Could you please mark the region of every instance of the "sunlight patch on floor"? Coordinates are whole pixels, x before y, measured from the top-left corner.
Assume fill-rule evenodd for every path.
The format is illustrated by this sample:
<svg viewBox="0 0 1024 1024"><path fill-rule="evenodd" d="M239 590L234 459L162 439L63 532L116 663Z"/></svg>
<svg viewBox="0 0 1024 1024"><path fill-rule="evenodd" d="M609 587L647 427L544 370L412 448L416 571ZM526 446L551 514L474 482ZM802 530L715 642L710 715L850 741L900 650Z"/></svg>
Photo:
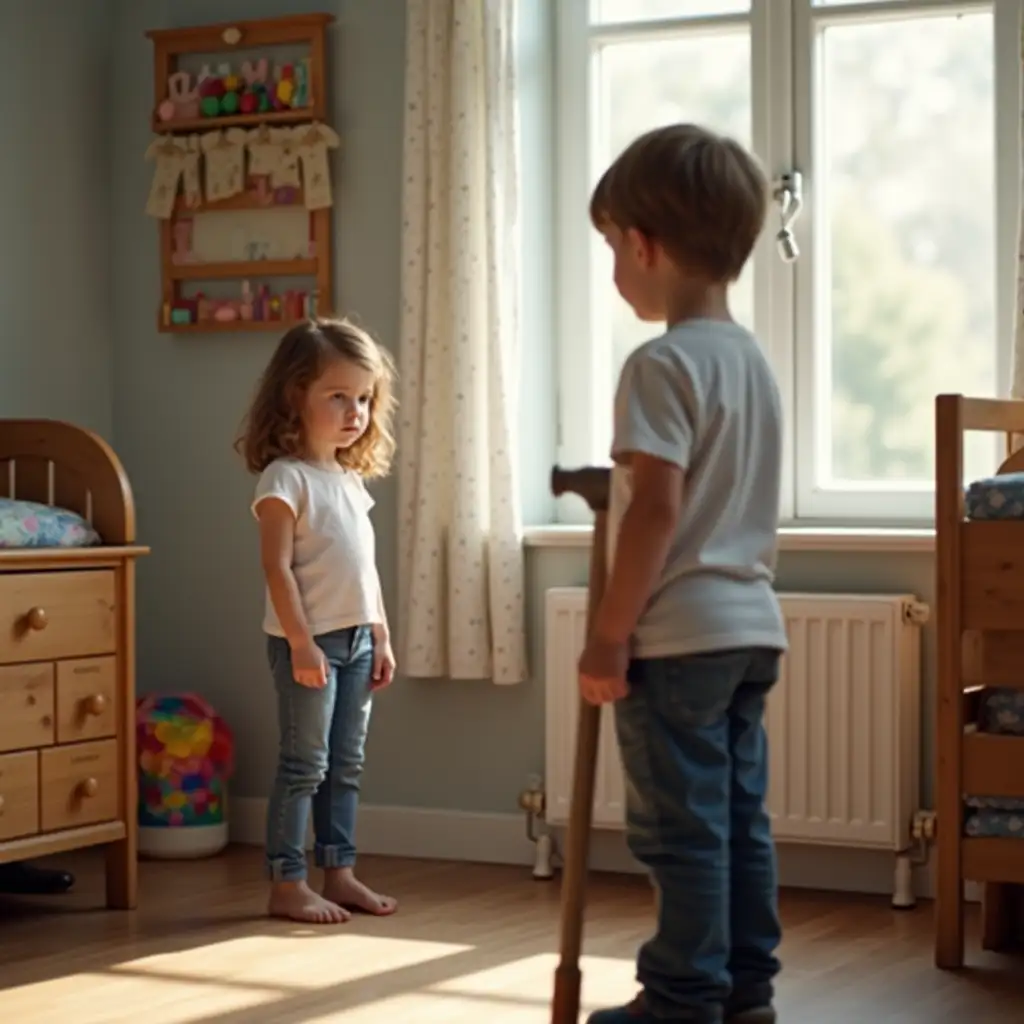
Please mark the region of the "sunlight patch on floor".
<svg viewBox="0 0 1024 1024"><path fill-rule="evenodd" d="M557 957L551 954L543 954L463 975L412 991L365 1002L350 1008L341 1005L335 1010L304 1019L303 1024L381 1024L396 1021L413 1021L417 1024L478 1024L482 1021L500 1020L501 1024L541 1024L549 1020L549 1006ZM634 995L634 961L591 957L583 959L584 985L583 1011L624 1002Z"/></svg>
<svg viewBox="0 0 1024 1024"><path fill-rule="evenodd" d="M145 1024L190 1024L213 1016L286 1002L293 996L353 983L373 984L375 976L422 965L470 950L472 946L318 931L284 936L251 936L126 962L102 971L82 972L3 991L4 1019L30 1024L138 1024L143 1007Z"/></svg>

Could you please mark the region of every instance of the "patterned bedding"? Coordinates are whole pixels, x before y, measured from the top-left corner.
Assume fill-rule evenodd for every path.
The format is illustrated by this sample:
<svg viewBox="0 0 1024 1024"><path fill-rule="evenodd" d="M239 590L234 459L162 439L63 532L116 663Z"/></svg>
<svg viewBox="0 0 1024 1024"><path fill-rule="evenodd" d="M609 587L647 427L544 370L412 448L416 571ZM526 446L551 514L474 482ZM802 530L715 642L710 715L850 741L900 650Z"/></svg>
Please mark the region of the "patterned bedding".
<svg viewBox="0 0 1024 1024"><path fill-rule="evenodd" d="M966 799L967 813L964 828L965 835L976 838L1024 838L1024 798L989 796L973 796ZM986 733L1002 735L1019 736L1024 744L1024 690L994 689L985 696L980 712L979 729Z"/></svg>
<svg viewBox="0 0 1024 1024"><path fill-rule="evenodd" d="M1019 473L1003 474L976 481L969 485L965 492L965 514L969 520L1024 520L1024 472Z"/></svg>

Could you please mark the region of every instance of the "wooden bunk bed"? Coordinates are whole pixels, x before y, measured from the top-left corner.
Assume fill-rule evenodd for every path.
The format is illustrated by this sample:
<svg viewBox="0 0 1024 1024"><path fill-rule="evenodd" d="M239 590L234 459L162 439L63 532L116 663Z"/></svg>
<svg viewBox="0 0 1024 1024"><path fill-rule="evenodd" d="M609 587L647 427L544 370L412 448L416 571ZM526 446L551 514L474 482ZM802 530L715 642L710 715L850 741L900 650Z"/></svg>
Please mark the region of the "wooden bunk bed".
<svg viewBox="0 0 1024 1024"><path fill-rule="evenodd" d="M106 895L109 908L134 909L137 899L137 812L135 746L135 562L149 550L136 544L134 502L128 478L112 448L90 431L65 423L47 420L0 420L0 864L26 860L89 846L106 848Z"/></svg>
<svg viewBox="0 0 1024 1024"><path fill-rule="evenodd" d="M1002 950L1024 940L1024 597L1024 449L1013 452L1013 435L1024 436L1024 401L976 399L944 394L936 399L936 543L938 692L935 741L936 755L937 860L935 962L940 969L957 969L965 964L964 883L971 880L983 886L982 944L985 949ZM964 434L977 431L1005 433L1007 454L994 477L964 486Z"/></svg>

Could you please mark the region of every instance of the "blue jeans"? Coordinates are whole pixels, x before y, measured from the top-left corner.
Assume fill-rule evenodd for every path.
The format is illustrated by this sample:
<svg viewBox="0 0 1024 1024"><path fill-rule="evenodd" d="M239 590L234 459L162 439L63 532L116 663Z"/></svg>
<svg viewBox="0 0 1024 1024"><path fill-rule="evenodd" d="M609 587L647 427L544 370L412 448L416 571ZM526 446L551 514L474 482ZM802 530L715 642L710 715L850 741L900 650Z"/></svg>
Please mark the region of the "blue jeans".
<svg viewBox="0 0 1024 1024"><path fill-rule="evenodd" d="M369 626L358 626L315 637L329 665L328 684L319 690L294 682L289 643L280 637L268 637L268 655L278 696L280 739L279 761L267 816L266 858L270 877L276 881L303 881L307 876L305 845L310 806L312 802L316 864L320 867L347 867L356 863L355 822L372 698L373 637Z"/></svg>
<svg viewBox="0 0 1024 1024"><path fill-rule="evenodd" d="M778 650L746 649L674 658L634 660L629 668L630 694L616 705L616 726L626 774L628 843L633 855L649 869L659 894L657 933L639 951L637 975L650 1013L657 1019L718 1024L726 1015L770 1003L780 965L775 953L781 938L774 843L765 804L767 785L767 745L763 721L766 697L778 676Z"/></svg>

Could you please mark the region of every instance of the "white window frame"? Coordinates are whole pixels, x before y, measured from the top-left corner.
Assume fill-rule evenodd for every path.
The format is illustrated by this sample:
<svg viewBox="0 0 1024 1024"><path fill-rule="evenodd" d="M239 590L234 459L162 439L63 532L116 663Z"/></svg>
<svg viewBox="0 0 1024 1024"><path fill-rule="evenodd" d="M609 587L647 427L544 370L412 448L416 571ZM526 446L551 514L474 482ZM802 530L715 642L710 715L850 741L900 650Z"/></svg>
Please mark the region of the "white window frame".
<svg viewBox="0 0 1024 1024"><path fill-rule="evenodd" d="M815 350L813 302L800 299L814 293L815 276L824 268L814 257L816 230L814 192L814 40L818 29L831 24L992 9L994 26L996 263L997 337L995 341L997 393L1008 395L1015 317L1020 175L1020 76L1021 0L886 0L813 8L811 0L752 0L749 14L590 26L588 0L553 0L556 20L556 93L555 198L557 245L557 461L567 466L594 460L594 438L608 435L613 386L608 336L593 323L593 288L611 288L603 258L589 259L596 249L587 210L600 144L599 99L592 56L604 43L663 37L750 24L753 145L774 182L793 169L803 174L805 204L794 228L801 255L795 264L783 264L774 247L779 213L774 206L754 254L754 329L772 358L787 413L781 515L783 523L795 525L921 525L933 521L933 489L818 490L813 479ZM588 512L570 499L559 501L555 520L566 523L587 522Z"/></svg>

